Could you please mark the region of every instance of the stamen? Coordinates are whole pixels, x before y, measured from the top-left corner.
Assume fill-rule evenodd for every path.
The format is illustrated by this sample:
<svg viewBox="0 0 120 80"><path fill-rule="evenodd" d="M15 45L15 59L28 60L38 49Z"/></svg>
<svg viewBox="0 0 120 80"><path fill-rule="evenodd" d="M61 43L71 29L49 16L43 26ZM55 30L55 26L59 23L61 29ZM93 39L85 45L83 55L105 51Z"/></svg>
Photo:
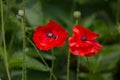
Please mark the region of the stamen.
<svg viewBox="0 0 120 80"><path fill-rule="evenodd" d="M53 39L57 39L59 37L54 35L53 38Z"/></svg>
<svg viewBox="0 0 120 80"><path fill-rule="evenodd" d="M87 37L86 39L86 36L82 36L81 39L82 41L86 41Z"/></svg>
<svg viewBox="0 0 120 80"><path fill-rule="evenodd" d="M49 38L56 39L59 37L53 34L55 33L50 32L48 33L47 34L48 39Z"/></svg>
<svg viewBox="0 0 120 80"><path fill-rule="evenodd" d="M47 35L49 38L53 37L53 33L49 32L51 33L47 33L49 34Z"/></svg>

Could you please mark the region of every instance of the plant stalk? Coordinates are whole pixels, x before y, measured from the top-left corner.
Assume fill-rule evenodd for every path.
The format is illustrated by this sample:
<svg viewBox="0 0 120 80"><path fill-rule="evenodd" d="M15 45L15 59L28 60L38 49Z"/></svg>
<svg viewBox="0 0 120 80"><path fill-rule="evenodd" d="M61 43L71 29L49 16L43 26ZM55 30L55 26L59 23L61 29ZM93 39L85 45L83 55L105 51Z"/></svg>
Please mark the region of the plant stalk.
<svg viewBox="0 0 120 80"><path fill-rule="evenodd" d="M25 43L26 45L25 40L25 32L24 21L25 20L21 19L22 28L23 34L22 33L23 37L23 58L22 71L22 80L25 80Z"/></svg>
<svg viewBox="0 0 120 80"><path fill-rule="evenodd" d="M53 74L54 64L54 57L53 59L54 55L54 50L53 49L51 50L52 56L52 63L51 70ZM52 80L52 74L50 74L50 80Z"/></svg>
<svg viewBox="0 0 120 80"><path fill-rule="evenodd" d="M70 51L68 49L68 53L67 64L67 75L66 80L69 80L70 70Z"/></svg>
<svg viewBox="0 0 120 80"><path fill-rule="evenodd" d="M26 61L25 63L26 59L25 61L26 57L25 58L26 55L25 50L26 46L25 35L25 8L26 2L27 1L23 0L23 16L21 16L21 21L22 29L23 35L22 33L23 37L23 59L22 72L22 80L26 80L26 64L25 66Z"/></svg>
<svg viewBox="0 0 120 80"><path fill-rule="evenodd" d="M54 74L51 69L48 65L44 59L41 54L40 55L38 50L32 41L27 37L26 37L29 42L30 42L37 52L37 53L45 65L50 71L50 72L52 75L54 79L55 80L57 80L56 76Z"/></svg>
<svg viewBox="0 0 120 80"><path fill-rule="evenodd" d="M11 79L9 68L8 57L6 47L5 35L5 31L4 27L5 29L4 22L4 15L3 8L3 4L2 0L1 1L1 21L2 25L1 23L2 29L2 36L4 49L4 60L7 74L8 80L12 80Z"/></svg>
<svg viewBox="0 0 120 80"><path fill-rule="evenodd" d="M77 56L77 71L76 80L79 80L79 70L80 72L79 67L80 67L79 64L80 60L79 62L79 56Z"/></svg>

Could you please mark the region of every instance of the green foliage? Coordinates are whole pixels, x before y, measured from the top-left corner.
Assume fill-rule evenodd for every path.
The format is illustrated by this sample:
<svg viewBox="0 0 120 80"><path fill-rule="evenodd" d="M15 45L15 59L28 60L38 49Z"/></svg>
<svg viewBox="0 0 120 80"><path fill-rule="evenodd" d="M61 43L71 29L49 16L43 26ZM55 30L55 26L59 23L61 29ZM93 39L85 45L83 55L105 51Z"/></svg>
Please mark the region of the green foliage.
<svg viewBox="0 0 120 80"><path fill-rule="evenodd" d="M32 27L36 27L36 26L44 24L43 23L43 13L41 4L39 0L29 0L28 2L27 0L26 7L26 17L28 21Z"/></svg>
<svg viewBox="0 0 120 80"><path fill-rule="evenodd" d="M46 25L47 22L52 19L60 24L68 31L71 36L72 34L72 26L73 28L75 22L75 18L73 17L73 13L76 9L77 10L81 12L81 16L79 20L80 25L81 25L94 31L100 35L98 39L99 42L103 44L103 47L101 51L98 55L91 57L88 58L88 63L86 57L80 57L80 71L79 76L80 80L119 80L119 78L115 77L117 74L120 75L120 69L118 68L120 65L118 64L120 61L120 48L119 50L120 44L120 33L118 29L119 29L120 13L120 1L118 0L63 0L65 1L59 0L26 0L26 11L25 16L26 22L25 20L26 35L32 42L32 35L36 27L40 25ZM23 9L23 4L22 0L3 0L4 4L4 11L5 29L5 33L6 43L8 58L12 80L21 80L21 76L23 60L22 43L22 31L21 22L16 16L18 12L18 10ZM49 70L42 61L39 56L37 52L28 40L26 40L26 50L25 48L26 57L25 64L27 68L27 74L28 80L48 80L49 78ZM55 61L54 72L56 76L57 76L59 80L66 80L66 69L68 46L67 44L64 46L59 48L55 48L55 57L51 56L51 52L49 51L38 51L40 55L44 58L49 66L51 66L51 60L54 59ZM2 37L1 28L1 24L0 26L0 77L2 80L6 80L6 73L4 65L4 51ZM70 76L70 80L75 80L76 72L76 56L71 55ZM1 10L0 12L0 19L1 17ZM1 23L1 18L0 20L0 25ZM8 1L10 2L5 2Z"/></svg>
<svg viewBox="0 0 120 80"><path fill-rule="evenodd" d="M49 70L45 65L44 67L43 63L40 62L33 58L26 55L25 64L28 69L38 70L41 71L48 71ZM16 53L10 58L9 62L10 68L21 67L22 67L23 61L23 54L19 52L17 53Z"/></svg>
<svg viewBox="0 0 120 80"><path fill-rule="evenodd" d="M32 57L39 58L39 56L35 50L36 49L28 48L26 52L26 54ZM56 58L52 56L46 52L40 51L40 54L47 60L51 60Z"/></svg>

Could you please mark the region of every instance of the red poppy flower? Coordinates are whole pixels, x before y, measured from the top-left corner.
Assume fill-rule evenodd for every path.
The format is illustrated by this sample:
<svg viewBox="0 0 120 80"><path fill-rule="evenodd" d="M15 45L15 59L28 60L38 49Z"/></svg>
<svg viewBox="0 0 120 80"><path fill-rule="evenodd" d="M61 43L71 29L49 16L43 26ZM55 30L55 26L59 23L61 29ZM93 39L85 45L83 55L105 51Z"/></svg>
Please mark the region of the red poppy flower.
<svg viewBox="0 0 120 80"><path fill-rule="evenodd" d="M68 41L69 41L70 52L75 55L86 56L92 56L96 54L101 50L102 46L102 45L95 41L95 40L99 35L93 32L88 29L84 28L85 27L79 26L78 25L73 28L74 35L71 37L70 37Z"/></svg>
<svg viewBox="0 0 120 80"><path fill-rule="evenodd" d="M36 46L41 50L47 50L51 49L55 47L59 47L64 45L65 44L65 40L68 36L68 33L61 27L63 26L61 26L55 22L51 20L46 26L38 26L35 31L33 35L33 40Z"/></svg>

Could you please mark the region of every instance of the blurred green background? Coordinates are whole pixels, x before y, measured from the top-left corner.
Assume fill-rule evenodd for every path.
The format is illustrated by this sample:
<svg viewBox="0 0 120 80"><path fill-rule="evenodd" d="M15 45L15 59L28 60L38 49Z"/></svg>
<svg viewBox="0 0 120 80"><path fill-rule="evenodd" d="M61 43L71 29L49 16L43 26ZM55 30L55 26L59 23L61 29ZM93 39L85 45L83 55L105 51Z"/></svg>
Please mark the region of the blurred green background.
<svg viewBox="0 0 120 80"><path fill-rule="evenodd" d="M26 0L26 17L25 15L26 20L25 24L26 34L27 37L32 40L32 35L35 29L38 25L45 25L50 21L48 20L53 20L57 22L63 26L69 33L70 36L72 33L72 27L73 27L75 23L75 19L73 16L73 12L77 10L81 12L81 16L79 19L79 24L84 26L85 27L90 29L95 32L97 32L101 36L96 40L103 45L103 47L101 51L98 55L91 57L89 57L89 67L87 62L86 57L80 57L79 70L80 68L79 79L82 80L120 80L120 22L120 0ZM18 10L24 9L23 8L23 1L21 0L3 0L4 13L5 29L5 34L7 50L9 64L11 77L12 77L12 80L21 80L23 57L22 50L22 29L20 20L18 18ZM26 49L25 47L26 55L26 68L27 80L48 80L49 78L49 73L48 69L43 63L37 53L36 50L26 38ZM39 51L39 55L40 53L44 58L48 64L50 67L51 65L51 61L53 57L55 60L54 72L58 79L59 80L66 80L66 72L67 58L68 46L67 44L62 47L54 49L55 55L54 57L51 56L51 52L49 51ZM7 80L6 69L5 71L4 63L3 40L2 42L1 18L0 20L0 79L3 80ZM72 55L71 55L70 76L70 80L76 80L76 72L77 60L76 56ZM1 17L1 9L0 11L0 19Z"/></svg>

